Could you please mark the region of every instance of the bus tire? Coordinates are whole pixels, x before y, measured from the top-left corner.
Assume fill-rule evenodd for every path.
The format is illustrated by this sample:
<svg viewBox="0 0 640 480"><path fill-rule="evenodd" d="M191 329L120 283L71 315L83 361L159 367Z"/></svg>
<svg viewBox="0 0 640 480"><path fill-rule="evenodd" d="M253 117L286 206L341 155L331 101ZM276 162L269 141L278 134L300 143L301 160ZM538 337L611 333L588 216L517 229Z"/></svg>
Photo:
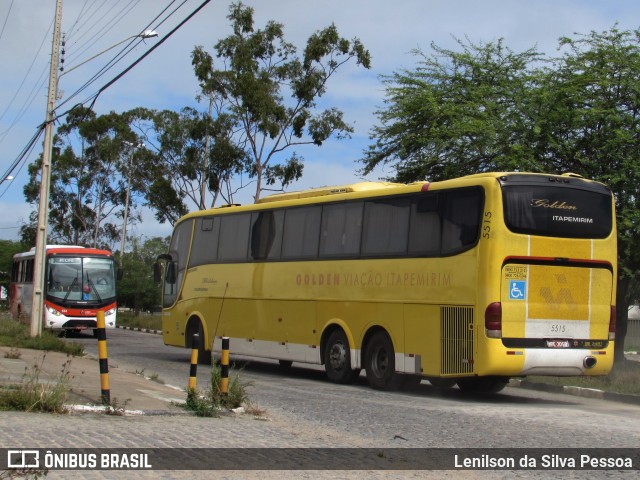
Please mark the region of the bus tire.
<svg viewBox="0 0 640 480"><path fill-rule="evenodd" d="M485 377L469 377L459 378L457 381L458 386L463 393L470 394L488 394L497 393L506 387L509 380L509 378L504 377L489 376Z"/></svg>
<svg viewBox="0 0 640 480"><path fill-rule="evenodd" d="M374 334L367 344L365 355L365 369L368 382L372 388L380 390L394 390L398 389L402 382L401 376L395 372L395 354L392 342L386 332L380 331Z"/></svg>
<svg viewBox="0 0 640 480"><path fill-rule="evenodd" d="M335 329L329 336L326 343L324 353L324 361L326 374L330 381L340 384L348 384L354 382L359 372L358 370L353 370L351 366L351 358L348 340L344 332L340 329Z"/></svg>
<svg viewBox="0 0 640 480"><path fill-rule="evenodd" d="M205 340L205 335L203 327L201 323L199 323L198 326L199 343L198 348L198 364L212 366L212 351L206 349Z"/></svg>

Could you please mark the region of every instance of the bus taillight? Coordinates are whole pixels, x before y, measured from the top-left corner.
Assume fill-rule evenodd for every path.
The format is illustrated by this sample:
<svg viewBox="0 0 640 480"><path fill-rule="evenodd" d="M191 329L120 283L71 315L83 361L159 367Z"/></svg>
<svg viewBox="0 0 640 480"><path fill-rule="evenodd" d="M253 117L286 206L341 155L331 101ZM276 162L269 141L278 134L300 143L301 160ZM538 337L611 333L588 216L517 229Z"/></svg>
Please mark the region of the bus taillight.
<svg viewBox="0 0 640 480"><path fill-rule="evenodd" d="M609 330L608 339L611 341L615 340L616 320L616 316L617 312L616 307L615 305L612 305L610 311L610 315Z"/></svg>
<svg viewBox="0 0 640 480"><path fill-rule="evenodd" d="M486 335L491 338L501 338L502 332L502 311L500 302L495 302L488 305L485 311L485 321Z"/></svg>

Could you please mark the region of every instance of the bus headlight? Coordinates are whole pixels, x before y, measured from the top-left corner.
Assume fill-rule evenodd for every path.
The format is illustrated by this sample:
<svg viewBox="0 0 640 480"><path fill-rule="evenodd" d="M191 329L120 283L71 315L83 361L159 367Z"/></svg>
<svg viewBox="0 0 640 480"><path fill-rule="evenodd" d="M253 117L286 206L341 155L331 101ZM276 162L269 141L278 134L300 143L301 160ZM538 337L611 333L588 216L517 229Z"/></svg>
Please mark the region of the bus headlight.
<svg viewBox="0 0 640 480"><path fill-rule="evenodd" d="M105 316L110 316L115 314L116 313L116 309L114 309L116 308L105 311Z"/></svg>
<svg viewBox="0 0 640 480"><path fill-rule="evenodd" d="M51 314L55 316L61 316L62 314L57 310L49 306L46 306L47 311Z"/></svg>

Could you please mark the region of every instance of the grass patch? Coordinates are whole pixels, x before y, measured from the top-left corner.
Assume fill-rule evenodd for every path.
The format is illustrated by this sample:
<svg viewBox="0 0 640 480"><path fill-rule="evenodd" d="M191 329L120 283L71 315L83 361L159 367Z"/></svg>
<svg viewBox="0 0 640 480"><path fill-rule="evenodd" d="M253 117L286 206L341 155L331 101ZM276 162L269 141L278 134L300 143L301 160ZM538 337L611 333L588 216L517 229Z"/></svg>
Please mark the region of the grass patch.
<svg viewBox="0 0 640 480"><path fill-rule="evenodd" d="M154 314L144 314L136 316L129 313L121 313L119 312L117 316L117 321L118 325L132 328L136 328L152 330L162 330L162 318L160 313Z"/></svg>
<svg viewBox="0 0 640 480"><path fill-rule="evenodd" d="M106 407L105 412L106 415L115 416L124 416L126 413L126 407L131 399L127 399L123 402L118 401L115 397Z"/></svg>
<svg viewBox="0 0 640 480"><path fill-rule="evenodd" d="M32 412L66 413L65 403L68 397L70 378L69 366L71 360L67 360L62 366L62 370L56 381L52 383L43 383L40 378L42 367L46 357L46 353L42 355L40 363L35 365L23 375L22 383L18 385L11 385L0 388L0 410L12 410Z"/></svg>
<svg viewBox="0 0 640 480"><path fill-rule="evenodd" d="M219 365L215 364L211 368L211 386L203 393L193 390L189 390L187 396L187 401L184 405L185 409L194 412L197 416L206 417L216 417L223 409L231 409L240 407L248 400L247 387L251 385L250 383L241 381L239 372L229 379L228 394L222 393L222 380L221 369Z"/></svg>
<svg viewBox="0 0 640 480"><path fill-rule="evenodd" d="M0 319L0 345L18 348L22 348L60 352L75 356L79 356L84 354L84 348L82 344L66 341L54 333L44 329L40 337L31 337L29 326L10 319Z"/></svg>
<svg viewBox="0 0 640 480"><path fill-rule="evenodd" d="M10 351L5 352L4 358L11 359L18 359L21 357L22 353L19 349L15 347L11 347Z"/></svg>
<svg viewBox="0 0 640 480"><path fill-rule="evenodd" d="M640 395L640 362L628 360L620 363L616 362L612 371L608 375L602 376L558 377L536 376L527 377L527 380L534 382L563 386L574 386L578 387L596 389L604 391L619 393Z"/></svg>

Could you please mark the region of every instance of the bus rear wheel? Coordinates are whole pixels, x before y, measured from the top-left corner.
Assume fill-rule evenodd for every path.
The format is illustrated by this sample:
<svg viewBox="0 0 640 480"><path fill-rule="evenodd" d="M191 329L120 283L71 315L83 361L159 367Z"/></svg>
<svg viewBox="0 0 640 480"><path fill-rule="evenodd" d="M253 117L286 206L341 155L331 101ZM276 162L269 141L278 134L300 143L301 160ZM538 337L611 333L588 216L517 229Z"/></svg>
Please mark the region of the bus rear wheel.
<svg viewBox="0 0 640 480"><path fill-rule="evenodd" d="M359 374L359 370L353 370L351 366L351 358L348 340L344 332L340 329L336 329L328 337L324 353L324 360L326 373L329 380L335 383L342 384L352 383Z"/></svg>
<svg viewBox="0 0 640 480"><path fill-rule="evenodd" d="M487 377L466 377L458 379L457 384L462 392L468 394L486 394L497 393L506 387L506 386L510 378L489 376Z"/></svg>
<svg viewBox="0 0 640 480"><path fill-rule="evenodd" d="M380 390L397 390L402 382L401 376L395 373L395 354L392 342L388 335L381 331L374 334L367 345L365 355L365 367L367 379L371 387Z"/></svg>

